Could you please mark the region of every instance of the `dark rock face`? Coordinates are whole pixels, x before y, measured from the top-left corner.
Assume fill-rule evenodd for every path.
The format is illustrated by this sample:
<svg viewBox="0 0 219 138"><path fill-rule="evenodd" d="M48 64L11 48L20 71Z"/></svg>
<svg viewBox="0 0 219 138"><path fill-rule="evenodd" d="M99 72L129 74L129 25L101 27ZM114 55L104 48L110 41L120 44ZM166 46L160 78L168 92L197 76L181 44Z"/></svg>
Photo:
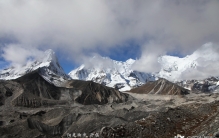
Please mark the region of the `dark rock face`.
<svg viewBox="0 0 219 138"><path fill-rule="evenodd" d="M64 101L60 99L61 97L61 92L65 88L59 88L51 84L46 81L39 75L37 71L28 74L12 81L4 81L4 83L2 83L2 90L4 94L5 92L6 97L11 95L12 98L9 101L15 106L20 106L33 108L37 108L43 106L48 106L58 104L64 104L68 103L68 101ZM74 92L74 89L69 89L69 93ZM11 82L11 85L7 84ZM70 101L71 99L69 95Z"/></svg>
<svg viewBox="0 0 219 138"><path fill-rule="evenodd" d="M144 85L140 86L140 87L132 89L131 91L130 89L130 92L142 94L153 94L170 95L182 95L189 94L189 90L183 88L165 79L160 79L154 82L149 82Z"/></svg>
<svg viewBox="0 0 219 138"><path fill-rule="evenodd" d="M78 89L82 91L82 93L76 100L77 102L85 105L92 104L103 104L115 102L119 103L120 102L124 102L128 100L128 95L126 94L120 93L119 91L97 83L90 81L73 80L70 84L72 86L77 89Z"/></svg>
<svg viewBox="0 0 219 138"><path fill-rule="evenodd" d="M211 85L207 83L202 84L196 83L195 83L192 88L193 91L208 92L210 92L210 89L209 88Z"/></svg>
<svg viewBox="0 0 219 138"><path fill-rule="evenodd" d="M5 100L10 97L17 91L19 91L19 90L21 87L22 86L18 83L12 81L8 81L0 80L0 106L5 104Z"/></svg>
<svg viewBox="0 0 219 138"><path fill-rule="evenodd" d="M34 72L21 77L15 80L17 82L21 84L24 90L24 92L28 91L28 93L31 93L36 96L49 99L59 100L60 98L61 93L59 89L57 89L57 87L51 84L46 81L36 72Z"/></svg>

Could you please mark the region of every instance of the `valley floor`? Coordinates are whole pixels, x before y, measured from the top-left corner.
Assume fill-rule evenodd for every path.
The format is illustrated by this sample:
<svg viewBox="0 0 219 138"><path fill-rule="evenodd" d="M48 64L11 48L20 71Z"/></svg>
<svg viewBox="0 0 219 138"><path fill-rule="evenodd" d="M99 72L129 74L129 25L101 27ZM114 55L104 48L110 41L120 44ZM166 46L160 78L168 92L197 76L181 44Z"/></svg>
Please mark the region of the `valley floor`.
<svg viewBox="0 0 219 138"><path fill-rule="evenodd" d="M7 138L11 137L16 138L33 137L37 138L64 137L72 137L79 134L90 136L93 134L100 137L112 138L115 137L120 138L124 137L125 138L172 138L178 134L188 137L189 136L215 136L219 131L219 94L197 94L193 93L183 96L161 95L137 94L128 93L133 96L127 102L121 103L116 103L101 105L84 105L73 103L75 104L63 104L52 106L36 108L15 107L6 105L0 106L0 136L3 138Z"/></svg>

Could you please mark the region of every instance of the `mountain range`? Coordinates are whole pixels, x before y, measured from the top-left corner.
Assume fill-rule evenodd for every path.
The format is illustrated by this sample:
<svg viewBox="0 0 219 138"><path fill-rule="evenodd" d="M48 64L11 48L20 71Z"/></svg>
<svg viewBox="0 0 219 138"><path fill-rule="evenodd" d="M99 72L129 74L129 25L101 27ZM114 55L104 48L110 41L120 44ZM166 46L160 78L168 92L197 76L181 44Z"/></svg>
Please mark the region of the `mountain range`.
<svg viewBox="0 0 219 138"><path fill-rule="evenodd" d="M204 67L206 68L207 63L214 62L217 57L212 50L212 43L207 43L190 55L181 58L176 56L164 55L159 57L158 61L161 67L160 71L147 73L138 71L133 69L133 67L137 61L133 59L129 59L125 62L112 60L106 57L93 57L90 61L91 63L99 60L98 58L103 62L105 62L109 65L96 66L96 63L92 66L84 64L77 68L73 70L68 74L71 78L75 79L86 80L86 81L91 80L98 83L103 84L110 87L113 87L122 91L129 91L129 90L140 86L148 82L157 80L160 78L164 78L185 88L190 90L193 89L197 89L201 90L205 92L210 92L218 91L219 77L213 75L214 73L212 71L212 76L206 76L206 78L201 78L202 74L200 73L196 76L190 76L192 72L196 71ZM203 86L206 89L202 89Z"/></svg>
<svg viewBox="0 0 219 138"><path fill-rule="evenodd" d="M131 89L142 85L149 81L154 81L155 79L154 75L150 73L146 73L137 71L131 69L131 67L134 63L136 61L132 59L128 59L128 60L124 62L120 61L116 61L105 57L99 57L100 58L112 66L104 66L92 67L88 68L86 65L82 65L78 68L72 71L68 74L72 79L86 80L86 81L90 80L111 87L113 87L120 90L121 91L126 91ZM92 61L93 59L94 61L98 57L93 57Z"/></svg>
<svg viewBox="0 0 219 138"><path fill-rule="evenodd" d="M18 66L8 68L0 71L0 80L10 80L18 78L24 75L34 71L38 70L39 74L48 82L57 86L62 86L68 80L78 80L91 81L111 87L121 91L128 91L134 88L136 88L148 82L157 80L160 78L164 78L185 88L190 90L192 89L196 89L208 92L218 91L219 79L217 76L212 76L212 77L200 80L194 79L186 79L182 80L183 76L186 76L187 72L191 70L197 70L195 69L202 66L199 62L200 58L208 59L211 58L211 51L208 50L211 45L210 44L206 44L196 51L190 55L188 55L183 58L173 56L165 55L158 58L158 62L159 62L161 66L161 70L159 72L155 72L147 73L133 70L133 66L137 60L131 59L126 60L128 61L119 61L113 60L107 57L94 56L94 57L90 59L90 62L98 61L99 59L107 64L100 64L96 63L91 66L87 64L83 64L77 68L66 74L63 69L60 65L54 51L50 49L44 52L44 56L34 61L30 61L26 64L22 66L16 67ZM215 79L209 79L213 77Z"/></svg>

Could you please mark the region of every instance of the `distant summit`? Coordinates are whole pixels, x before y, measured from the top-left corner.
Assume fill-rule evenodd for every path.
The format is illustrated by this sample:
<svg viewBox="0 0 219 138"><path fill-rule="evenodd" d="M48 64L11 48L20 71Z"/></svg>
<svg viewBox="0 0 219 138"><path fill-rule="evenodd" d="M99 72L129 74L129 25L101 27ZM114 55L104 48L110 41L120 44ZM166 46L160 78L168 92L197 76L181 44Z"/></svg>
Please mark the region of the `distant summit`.
<svg viewBox="0 0 219 138"><path fill-rule="evenodd" d="M130 92L141 94L152 94L169 95L182 95L189 94L189 90L186 89L177 85L178 84L175 84L165 79L162 78L158 80L153 82L149 82L144 85L141 86L137 88L132 89Z"/></svg>
<svg viewBox="0 0 219 138"><path fill-rule="evenodd" d="M66 75L64 71L60 65L54 51L50 49L45 51L43 57L40 58L34 61L31 61L21 67L12 67L0 71L0 79L3 80L9 80L18 78L27 74L34 71L38 70L39 74L45 79L49 82L57 86L61 85L62 82L71 78L67 75Z"/></svg>
<svg viewBox="0 0 219 138"><path fill-rule="evenodd" d="M104 62L108 64L106 65L101 65L103 66L94 65L98 63L96 63L91 67L89 67L85 65L84 64L77 68L78 69L72 70L69 74L69 75L72 79L76 79L89 81L93 81L111 87L115 88L121 91L126 91L131 89L142 85L149 81L154 81L155 79L153 75L151 74L136 71L131 69L131 67L134 63L136 61L132 59L128 59L128 60L124 62L120 61L116 61L105 57L100 57L103 63Z"/></svg>

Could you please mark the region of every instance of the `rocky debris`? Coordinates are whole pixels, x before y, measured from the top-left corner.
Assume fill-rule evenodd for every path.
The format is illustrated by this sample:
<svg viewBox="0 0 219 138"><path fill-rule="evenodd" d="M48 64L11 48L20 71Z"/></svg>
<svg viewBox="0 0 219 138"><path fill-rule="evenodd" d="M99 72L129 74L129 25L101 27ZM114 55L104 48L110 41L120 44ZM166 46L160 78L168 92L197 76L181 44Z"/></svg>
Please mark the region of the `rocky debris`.
<svg viewBox="0 0 219 138"><path fill-rule="evenodd" d="M103 104L116 102L117 103L124 102L128 100L129 95L127 94L122 93L117 90L114 89L97 83L90 81L89 81L74 80L70 82L70 85L74 88L78 89L82 91L82 93L76 100L77 102L85 105L92 104Z"/></svg>
<svg viewBox="0 0 219 138"><path fill-rule="evenodd" d="M158 80L153 82L149 82L137 88L135 88L129 91L133 93L146 94L152 94L169 95L184 95L189 94L189 90L186 89L179 86L178 85L171 82L165 79L160 79Z"/></svg>
<svg viewBox="0 0 219 138"><path fill-rule="evenodd" d="M100 105L77 105L72 106L68 105L53 105L46 107L35 108L17 107L12 110L1 110L0 115L2 118L0 121L0 135L6 138L9 137L21 138L26 137L49 137L66 138L72 136L79 137L78 133L82 138L85 132L87 137L94 137L98 134L100 138L132 138L143 137L152 138L156 137L161 138L168 138L173 137L179 134L183 136L196 135L198 136L203 135L207 136L212 134L216 136L219 126L218 120L219 122L219 101L215 101L210 103L189 103L174 107L169 107L169 103L164 101L157 105L162 107L155 109L152 103L156 105L159 101L154 100L154 101L139 102L134 103L130 101L123 103L116 103ZM209 98L207 94L205 98ZM149 109L150 107L155 110Z"/></svg>
<svg viewBox="0 0 219 138"><path fill-rule="evenodd" d="M169 108L164 112L156 112L152 113L147 117L125 125L119 125L115 127L103 127L101 132L101 136L105 138L112 138L110 137L119 138L123 137L125 138L140 137L155 138L153 137L164 138L168 138L176 136L178 134L180 134L187 137L188 136L206 135L212 135L211 130L209 130L209 129L211 125L215 121L215 117L218 116L218 111L219 101L208 104L202 105L202 104L182 106L175 108ZM218 124L217 127L219 126Z"/></svg>

